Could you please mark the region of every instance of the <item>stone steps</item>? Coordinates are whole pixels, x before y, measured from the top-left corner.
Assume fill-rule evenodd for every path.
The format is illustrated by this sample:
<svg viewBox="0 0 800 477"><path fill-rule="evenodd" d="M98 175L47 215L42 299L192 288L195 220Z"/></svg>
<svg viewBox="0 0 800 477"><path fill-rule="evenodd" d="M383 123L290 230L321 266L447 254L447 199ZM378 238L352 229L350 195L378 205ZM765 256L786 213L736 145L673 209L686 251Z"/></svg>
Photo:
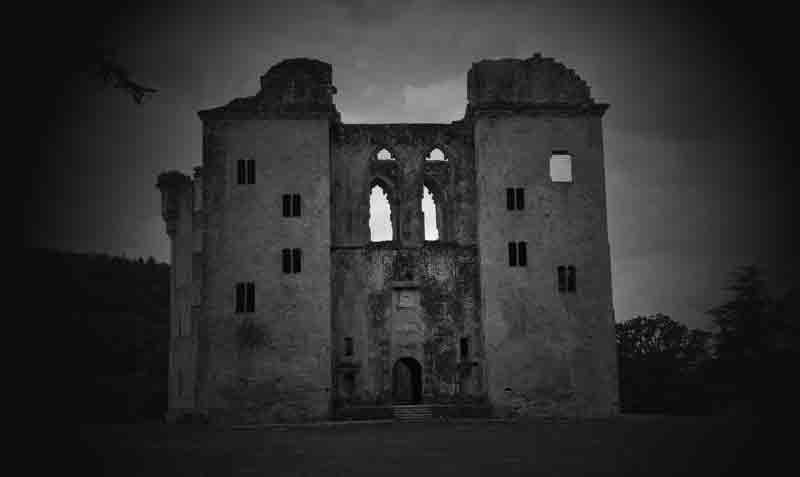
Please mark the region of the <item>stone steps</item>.
<svg viewBox="0 0 800 477"><path fill-rule="evenodd" d="M420 422L427 421L432 419L432 406L428 405L393 405L392 409L395 420L402 422Z"/></svg>

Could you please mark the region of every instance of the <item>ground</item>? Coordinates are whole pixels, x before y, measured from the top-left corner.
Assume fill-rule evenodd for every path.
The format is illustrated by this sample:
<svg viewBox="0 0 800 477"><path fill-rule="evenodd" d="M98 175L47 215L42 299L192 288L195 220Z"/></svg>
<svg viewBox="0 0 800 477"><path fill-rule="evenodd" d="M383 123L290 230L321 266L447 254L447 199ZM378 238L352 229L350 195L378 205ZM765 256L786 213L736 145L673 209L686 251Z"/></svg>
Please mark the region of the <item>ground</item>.
<svg viewBox="0 0 800 477"><path fill-rule="evenodd" d="M191 425L93 425L80 427L81 449L70 457L87 459L81 465L82 475L180 475L203 476L248 475L281 476L366 476L381 475L415 477L423 475L449 476L506 475L578 476L593 475L699 476L731 475L753 459L754 433L759 426L755 421L728 418L623 417L611 420L512 423L496 422L347 424L329 427L276 427L244 430L216 429Z"/></svg>

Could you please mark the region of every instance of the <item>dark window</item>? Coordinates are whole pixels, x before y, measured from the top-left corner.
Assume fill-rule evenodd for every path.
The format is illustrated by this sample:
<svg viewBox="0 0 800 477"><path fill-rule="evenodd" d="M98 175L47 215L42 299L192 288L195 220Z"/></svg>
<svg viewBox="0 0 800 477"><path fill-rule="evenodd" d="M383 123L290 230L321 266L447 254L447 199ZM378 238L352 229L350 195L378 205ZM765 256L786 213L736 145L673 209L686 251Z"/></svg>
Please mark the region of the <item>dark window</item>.
<svg viewBox="0 0 800 477"><path fill-rule="evenodd" d="M245 309L245 302L246 298L245 297L246 293L245 288L245 283L237 283L235 287L235 313L243 313Z"/></svg>
<svg viewBox="0 0 800 477"><path fill-rule="evenodd" d="M465 337L460 339L460 358L463 360L467 360L469 357L469 337Z"/></svg>
<svg viewBox="0 0 800 477"><path fill-rule="evenodd" d="M565 292L567 287L566 286L566 267L562 266L557 266L558 292Z"/></svg>
<svg viewBox="0 0 800 477"><path fill-rule="evenodd" d="M283 194L282 197L282 213L283 217L290 217L292 214L291 205L291 195L287 194Z"/></svg>
<svg viewBox="0 0 800 477"><path fill-rule="evenodd" d="M344 375L343 384L343 391L346 396L350 398L353 394L355 389L355 375L352 373L348 373Z"/></svg>
<svg viewBox="0 0 800 477"><path fill-rule="evenodd" d="M284 274L292 273L292 254L291 249L282 249L282 269Z"/></svg>
<svg viewBox="0 0 800 477"><path fill-rule="evenodd" d="M246 178L246 167L245 160L237 160L237 184L245 184Z"/></svg>
<svg viewBox="0 0 800 477"><path fill-rule="evenodd" d="M353 338L351 337L346 337L345 340L345 356L352 356L354 352L353 343Z"/></svg>
<svg viewBox="0 0 800 477"><path fill-rule="evenodd" d="M242 159L237 161L237 184L255 184L255 159Z"/></svg>
<svg viewBox="0 0 800 477"><path fill-rule="evenodd" d="M513 267L518 265L517 264L517 250L516 243L514 242L509 242L508 245L508 256L509 266Z"/></svg>
<svg viewBox="0 0 800 477"><path fill-rule="evenodd" d="M299 194L282 194L282 209L283 217L297 217L301 216L301 198Z"/></svg>
<svg viewBox="0 0 800 477"><path fill-rule="evenodd" d="M509 266L513 267L518 266L523 267L527 266L527 242L508 242L508 254Z"/></svg>
<svg viewBox="0 0 800 477"><path fill-rule="evenodd" d="M246 282L242 283L237 283L235 287L235 313L241 313L254 312L255 288L254 282Z"/></svg>
<svg viewBox="0 0 800 477"><path fill-rule="evenodd" d="M251 159L250 158L247 162L247 178L248 184L255 184L255 160Z"/></svg>
<svg viewBox="0 0 800 477"><path fill-rule="evenodd" d="M518 266L523 267L527 266L527 259L526 242L519 242L517 245L517 250L518 256L517 258Z"/></svg>
<svg viewBox="0 0 800 477"><path fill-rule="evenodd" d="M524 210L525 201L524 196L524 188L506 188L506 202L507 210Z"/></svg>
<svg viewBox="0 0 800 477"><path fill-rule="evenodd" d="M177 392L178 396L182 396L183 394L183 375L181 370L178 370L177 375Z"/></svg>
<svg viewBox="0 0 800 477"><path fill-rule="evenodd" d="M292 252L293 273L301 273L302 252L300 248L294 248Z"/></svg>
<svg viewBox="0 0 800 477"><path fill-rule="evenodd" d="M576 268L573 266L567 266L567 292L576 292Z"/></svg>
<svg viewBox="0 0 800 477"><path fill-rule="evenodd" d="M245 312L254 312L255 304L255 285L252 281L246 284L246 295Z"/></svg>
<svg viewBox="0 0 800 477"><path fill-rule="evenodd" d="M302 251L298 247L293 249L282 249L282 265L283 273L301 273Z"/></svg>
<svg viewBox="0 0 800 477"><path fill-rule="evenodd" d="M299 194L293 194L292 197L292 216L296 217L300 217L301 215L301 199Z"/></svg>

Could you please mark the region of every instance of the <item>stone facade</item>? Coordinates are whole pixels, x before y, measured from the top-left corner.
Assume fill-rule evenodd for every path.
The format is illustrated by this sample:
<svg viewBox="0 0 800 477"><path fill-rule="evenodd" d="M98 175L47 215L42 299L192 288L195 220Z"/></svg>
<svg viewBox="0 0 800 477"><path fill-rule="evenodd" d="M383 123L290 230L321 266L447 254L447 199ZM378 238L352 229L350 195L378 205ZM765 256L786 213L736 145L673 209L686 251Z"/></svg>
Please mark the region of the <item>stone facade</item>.
<svg viewBox="0 0 800 477"><path fill-rule="evenodd" d="M172 332L170 362L170 417L196 411L227 422L280 422L324 419L384 411L399 403L425 403L451 407L481 406L498 416L607 416L617 413L617 377L605 195L601 117L608 106L594 101L585 82L558 62L537 55L528 59L486 60L473 64L468 76L468 102L464 119L448 124L343 124L334 104L331 66L318 60L294 59L275 64L262 78L260 93L199 114L203 124L203 159L193 178L172 170L158 177L172 253ZM381 185L391 206L393 241L370 242L369 197L373 185ZM439 240L426 242L421 202L423 185L434 195ZM550 177L553 153L570 157L572 181L559 182ZM434 148L444 153L445 161L425 160ZM389 150L393 160L378 160L378 151ZM508 242L527 244L512 254Z"/></svg>

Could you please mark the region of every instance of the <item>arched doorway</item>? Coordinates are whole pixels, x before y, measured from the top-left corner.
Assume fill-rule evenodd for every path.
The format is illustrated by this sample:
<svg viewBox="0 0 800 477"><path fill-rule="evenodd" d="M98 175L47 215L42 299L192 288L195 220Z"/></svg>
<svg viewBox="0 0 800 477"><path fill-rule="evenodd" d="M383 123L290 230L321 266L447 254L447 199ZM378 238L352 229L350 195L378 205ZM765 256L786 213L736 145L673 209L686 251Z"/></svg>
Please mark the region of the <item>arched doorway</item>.
<svg viewBox="0 0 800 477"><path fill-rule="evenodd" d="M406 357L397 360L393 368L393 399L395 403L409 404L413 404L421 402L422 386L422 371L420 363L415 358Z"/></svg>

